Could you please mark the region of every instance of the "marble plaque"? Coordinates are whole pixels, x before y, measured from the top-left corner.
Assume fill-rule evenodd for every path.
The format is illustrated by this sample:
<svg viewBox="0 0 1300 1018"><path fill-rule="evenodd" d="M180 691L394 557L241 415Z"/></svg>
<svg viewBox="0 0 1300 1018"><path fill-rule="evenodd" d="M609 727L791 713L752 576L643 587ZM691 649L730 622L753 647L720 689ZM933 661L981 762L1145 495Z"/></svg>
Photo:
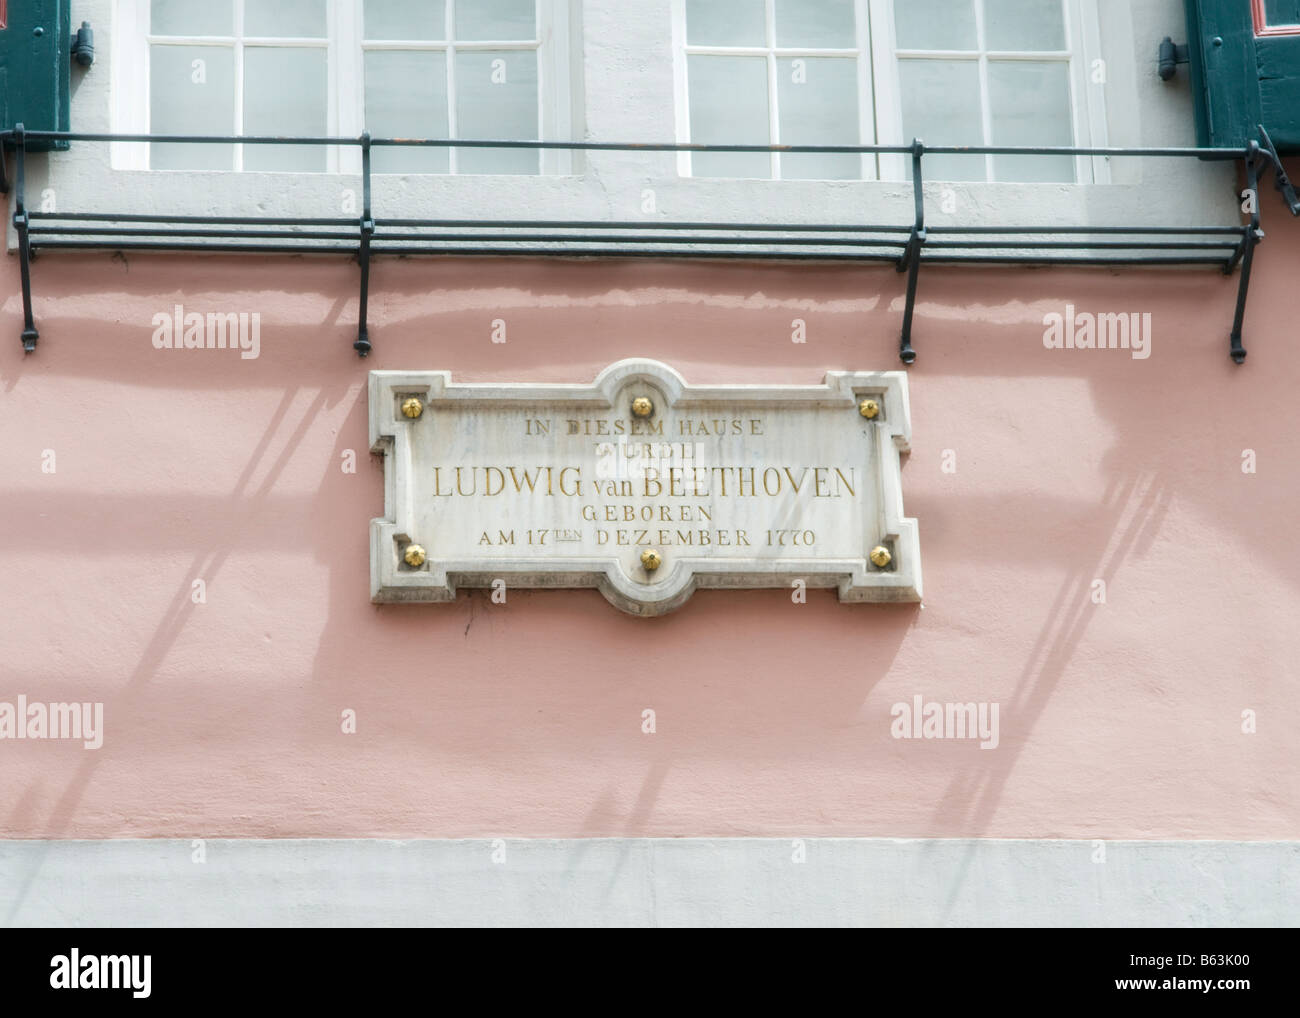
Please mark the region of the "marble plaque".
<svg viewBox="0 0 1300 1018"><path fill-rule="evenodd" d="M385 513L371 522L371 587L376 602L450 601L460 586L496 589L598 587L616 607L635 615L656 616L678 608L698 588L835 588L844 602L920 601L921 573L916 520L904 517L899 464L910 438L907 378L903 372L830 372L819 385L693 385L663 362L635 359L615 362L589 384L455 383L448 372L371 371L369 378L370 441L384 457Z"/></svg>

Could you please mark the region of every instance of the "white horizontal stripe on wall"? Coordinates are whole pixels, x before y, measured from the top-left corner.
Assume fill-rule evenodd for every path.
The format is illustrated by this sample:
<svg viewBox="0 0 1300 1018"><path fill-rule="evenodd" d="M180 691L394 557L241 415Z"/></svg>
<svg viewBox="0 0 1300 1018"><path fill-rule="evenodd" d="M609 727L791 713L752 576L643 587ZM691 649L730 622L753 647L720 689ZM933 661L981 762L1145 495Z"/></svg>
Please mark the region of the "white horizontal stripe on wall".
<svg viewBox="0 0 1300 1018"><path fill-rule="evenodd" d="M592 925L1179 926L1294 925L1300 922L1300 842L1116 841L952 839L505 839L458 840L277 840L209 839L200 844L186 840L0 840L0 923L13 926L283 925L288 926Z"/></svg>

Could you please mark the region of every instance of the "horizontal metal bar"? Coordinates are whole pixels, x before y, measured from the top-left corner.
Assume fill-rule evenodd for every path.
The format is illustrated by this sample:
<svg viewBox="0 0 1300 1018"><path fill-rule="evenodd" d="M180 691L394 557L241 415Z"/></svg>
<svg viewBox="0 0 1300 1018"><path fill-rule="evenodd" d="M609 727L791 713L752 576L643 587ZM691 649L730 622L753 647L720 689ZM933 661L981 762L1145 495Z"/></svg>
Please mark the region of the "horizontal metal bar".
<svg viewBox="0 0 1300 1018"><path fill-rule="evenodd" d="M1223 266L1226 262L1222 257L1189 255L1185 257L1166 256L1098 258L1045 256L1032 258L1010 255L1005 256L985 255L926 255L922 251L922 260L930 262L984 264L1083 265L1163 265L1168 266L1201 264Z"/></svg>
<svg viewBox="0 0 1300 1018"><path fill-rule="evenodd" d="M889 232L905 234L910 233L911 226L840 224L790 224L622 221L474 220L376 218L376 226L483 228L589 229L695 230L706 231Z"/></svg>
<svg viewBox="0 0 1300 1018"><path fill-rule="evenodd" d="M1021 241L1010 240L927 241L927 249L993 249L1020 248L1032 250L1063 249L1086 249L1109 250L1115 249L1188 250L1208 249L1215 250L1235 250L1238 245L1235 241L1084 241L1047 241L1033 240Z"/></svg>
<svg viewBox="0 0 1300 1018"><path fill-rule="evenodd" d="M581 151L736 152L840 153L845 154L912 154L913 145L807 145L593 142L487 139L413 138L369 138L369 146L410 147L526 149ZM23 132L29 141L55 140L147 143L272 145L276 144L362 146L360 137L319 136L160 135L141 133L30 131ZM1245 149L1220 148L1158 147L1134 148L1059 146L921 146L922 154L984 154L1067 155L1109 157L1172 157L1242 159ZM12 140L15 131L0 131L0 139Z"/></svg>
<svg viewBox="0 0 1300 1018"><path fill-rule="evenodd" d="M688 238L660 235L612 235L606 236L517 234L489 236L478 234L382 234L377 232L372 236L377 240L400 243L413 242L456 242L506 244L536 242L556 242L586 244L638 244L661 243L697 246L724 245L788 245L868 248L875 247L903 248L907 243L901 240L830 237L777 237L749 236L733 238ZM188 230L166 231L105 227L55 227L32 228L30 234L51 237L84 236L102 236L141 237L153 239L242 238L300 240L352 240L358 238L355 232L309 232L297 233L281 230Z"/></svg>
<svg viewBox="0 0 1300 1018"><path fill-rule="evenodd" d="M1168 148L1153 147L1141 148L1121 148L1062 146L933 146L923 145L923 154L986 154L1067 155L1109 157L1173 157L1229 159L1234 160L1243 158L1245 149L1203 148L1190 148L1186 147Z"/></svg>
<svg viewBox="0 0 1300 1018"><path fill-rule="evenodd" d="M1240 235L1251 227L1244 226L1192 227L1094 226L1034 226L1012 227L972 226L928 226L928 234L1035 234L1039 233L1058 234L1135 234Z"/></svg>
<svg viewBox="0 0 1300 1018"><path fill-rule="evenodd" d="M521 233L496 235L444 233L426 234L406 234L380 233L377 229L374 239L389 242L435 241L440 242L455 241L485 243L546 242L624 244L638 244L657 243L699 245L779 245L783 244L846 247L905 247L907 242L901 240L869 238L774 236L704 237L682 237L662 234L598 235Z"/></svg>
<svg viewBox="0 0 1300 1018"><path fill-rule="evenodd" d="M580 249L561 247L536 247L508 249L428 246L415 248L375 246L371 248L373 254L407 255L443 255L485 257L543 256L556 257L595 257L728 259L802 261L867 261L894 262L898 256L894 253L848 252L790 252L745 250L739 251L701 250L697 248L641 249Z"/></svg>
<svg viewBox="0 0 1300 1018"><path fill-rule="evenodd" d="M563 257L624 257L637 258L670 257L678 258L849 261L869 261L892 262L898 256L892 253L848 252L823 253L807 252L734 251L702 251L688 248L656 249L615 249L599 250L558 247L500 248L430 246L419 248L372 246L371 253L375 255L440 255L486 257L544 256ZM314 254L344 254L356 256L357 246L199 243L163 242L130 240L119 243L100 240L61 240L53 239L40 242L39 249L54 249L183 251L221 253Z"/></svg>
<svg viewBox="0 0 1300 1018"><path fill-rule="evenodd" d="M155 238L245 237L249 238L321 240L357 240L357 232L323 232L297 233L281 230L199 230L165 231L132 228L56 226L44 227L32 227L29 232L33 235L56 236L84 235L89 236L133 236Z"/></svg>
<svg viewBox="0 0 1300 1018"><path fill-rule="evenodd" d="M525 243L607 244L647 244L656 243L696 247L789 245L857 248L906 248L908 241L876 238L750 236L730 238L687 238L664 235L544 235L525 233L485 236L481 234L373 234L377 242L400 243L469 243L501 245ZM356 239L356 234L349 232L311 232L297 233L281 230L189 230L163 231L106 227L32 227L29 232L34 236L61 237L77 236L140 237L165 242L171 239L220 238L246 238L312 241ZM1021 240L992 241L929 241L926 249L1051 250L1215 250L1236 251L1238 244L1226 241L1106 241L1088 242ZM503 254L513 249L502 247Z"/></svg>
<svg viewBox="0 0 1300 1018"><path fill-rule="evenodd" d="M662 230L830 233L889 233L908 234L913 227L882 224L789 224L573 220L561 221L379 218L375 220L376 227L438 227L484 229L499 228L622 230ZM29 212L30 221L106 222L214 225L285 226L322 226L355 227L357 218L254 217L250 216L205 216L63 212L59 213ZM1250 225L1211 227L1069 226L994 227L990 226L937 226L927 228L931 237L946 234L1012 235L1020 234L1173 235L1242 236Z"/></svg>
<svg viewBox="0 0 1300 1018"><path fill-rule="evenodd" d="M578 249L564 247L490 248L427 245L423 247L389 247L378 244L372 246L372 254L397 256L420 255L479 257L542 256L584 258L616 257L637 258L756 259L790 261L826 261L830 262L873 261L891 263L897 260L897 254L862 252L825 252L724 251L676 248L660 249ZM132 240L121 242L89 240L47 240L40 243L40 249L89 249L179 251L218 253L317 254L341 254L356 256L355 245L291 245L157 242ZM1223 258L1207 256L1103 258L1041 256L929 254L923 249L920 255L923 261L952 264L1037 264L1071 266L1139 265L1166 266L1210 264L1220 266L1226 264Z"/></svg>
<svg viewBox="0 0 1300 1018"><path fill-rule="evenodd" d="M342 246L334 244L304 245L196 243L161 242L132 240L120 242L100 240L66 240L48 239L32 247L44 250L54 249L188 251L200 253L254 253L293 254L316 253L357 255L357 244Z"/></svg>
<svg viewBox="0 0 1300 1018"><path fill-rule="evenodd" d="M31 220L107 222L182 224L245 225L281 225L344 226L357 227L358 217L339 218L263 217L239 216L202 216L64 212L66 213L31 213Z"/></svg>

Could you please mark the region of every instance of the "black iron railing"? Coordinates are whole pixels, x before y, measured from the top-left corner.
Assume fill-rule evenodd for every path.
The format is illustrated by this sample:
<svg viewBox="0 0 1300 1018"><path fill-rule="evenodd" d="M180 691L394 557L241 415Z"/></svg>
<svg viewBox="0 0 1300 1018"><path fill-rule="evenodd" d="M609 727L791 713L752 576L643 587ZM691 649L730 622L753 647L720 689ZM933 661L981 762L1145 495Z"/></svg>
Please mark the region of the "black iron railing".
<svg viewBox="0 0 1300 1018"><path fill-rule="evenodd" d="M729 145L374 138L169 135L26 131L20 126L0 133L0 148L13 150L15 207L24 312L23 347L33 352L39 335L32 314L30 262L37 250L90 249L273 253L338 253L356 257L360 267L360 299L355 350L364 357L371 349L367 318L371 258L384 255L672 257L889 262L908 275L899 353L903 363L913 363L912 322L921 262L1071 265L1214 265L1227 274L1241 269L1230 340L1230 355L1239 364L1245 359L1242 332L1254 250L1263 237L1257 196L1247 222L1234 226L1061 225L1057 226L927 226L922 158L927 155L1042 155L1244 161L1247 187L1257 195L1260 175L1270 167L1293 215L1300 215L1300 204L1271 145L1252 142L1245 148L1100 148L1045 146L926 146L919 139L907 146ZM377 217L373 214L371 156L375 147L483 148L576 151L650 152L894 154L910 157L914 212L911 222L893 224L611 221L523 219L446 219ZM28 210L24 192L28 143L49 140L148 143L355 146L361 151L362 209L357 217L213 216L58 212ZM0 191L9 191L8 167L0 161Z"/></svg>

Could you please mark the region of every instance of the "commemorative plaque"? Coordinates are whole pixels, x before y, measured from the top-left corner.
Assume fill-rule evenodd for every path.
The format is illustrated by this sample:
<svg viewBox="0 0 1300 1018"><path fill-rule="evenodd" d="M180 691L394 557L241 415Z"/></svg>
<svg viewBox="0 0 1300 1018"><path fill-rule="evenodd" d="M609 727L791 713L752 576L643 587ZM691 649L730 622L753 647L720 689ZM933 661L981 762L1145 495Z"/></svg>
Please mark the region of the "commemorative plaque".
<svg viewBox="0 0 1300 1018"><path fill-rule="evenodd" d="M819 385L692 385L668 365L648 360L623 360L608 367L591 384L461 383L445 372L372 371L368 380L371 450L384 456L385 514L371 523L371 587L375 602L452 601L458 588L599 588L615 607L649 617L676 609L698 588L835 587L844 602L919 601L922 593L917 522L904 516L899 456L908 451L910 426L906 376L901 372L830 372Z"/></svg>

